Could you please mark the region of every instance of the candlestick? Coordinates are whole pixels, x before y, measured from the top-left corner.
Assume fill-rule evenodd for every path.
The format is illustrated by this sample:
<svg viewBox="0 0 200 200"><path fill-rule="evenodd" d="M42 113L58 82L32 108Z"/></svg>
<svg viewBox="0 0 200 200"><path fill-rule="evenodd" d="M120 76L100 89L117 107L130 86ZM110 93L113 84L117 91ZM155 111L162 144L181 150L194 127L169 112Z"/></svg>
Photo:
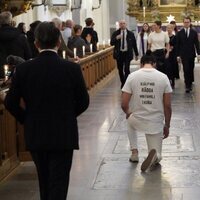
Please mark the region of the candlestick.
<svg viewBox="0 0 200 200"><path fill-rule="evenodd" d="M108 39L108 44L110 47L110 39Z"/></svg>
<svg viewBox="0 0 200 200"><path fill-rule="evenodd" d="M99 52L99 42L97 42L97 49Z"/></svg>
<svg viewBox="0 0 200 200"><path fill-rule="evenodd" d="M116 26L116 30L119 29L119 24L118 20L115 24Z"/></svg>
<svg viewBox="0 0 200 200"><path fill-rule="evenodd" d="M90 44L90 52L92 53L93 52L92 49L92 44Z"/></svg>
<svg viewBox="0 0 200 200"><path fill-rule="evenodd" d="M78 49L74 48L74 58L78 57L77 56L76 53L77 55L77 50Z"/></svg>
<svg viewBox="0 0 200 200"><path fill-rule="evenodd" d="M83 56L85 56L85 46L82 46Z"/></svg>
<svg viewBox="0 0 200 200"><path fill-rule="evenodd" d="M7 77L8 73L8 65L4 65L4 70L5 80L7 80L8 76Z"/></svg>
<svg viewBox="0 0 200 200"><path fill-rule="evenodd" d="M105 41L104 39L102 43L103 45L103 49L105 49Z"/></svg>
<svg viewBox="0 0 200 200"><path fill-rule="evenodd" d="M64 59L66 59L66 51L62 51L63 60Z"/></svg>
<svg viewBox="0 0 200 200"><path fill-rule="evenodd" d="M146 15L145 10L146 9L144 5L143 8L143 17L145 20L145 13Z"/></svg>

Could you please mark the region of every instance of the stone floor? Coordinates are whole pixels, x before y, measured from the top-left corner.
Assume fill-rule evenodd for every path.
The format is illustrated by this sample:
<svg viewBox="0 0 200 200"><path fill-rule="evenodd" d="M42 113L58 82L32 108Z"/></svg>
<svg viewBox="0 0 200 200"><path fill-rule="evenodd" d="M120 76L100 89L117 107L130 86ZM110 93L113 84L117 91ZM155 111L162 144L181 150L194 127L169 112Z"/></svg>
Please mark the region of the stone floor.
<svg viewBox="0 0 200 200"><path fill-rule="evenodd" d="M146 142L143 135L138 135L139 141L140 162L137 164L132 164L128 160L130 154L128 140L126 132L126 124L125 117L120 108L120 84L117 76L107 84L105 88L92 95L89 109L83 115L79 117L80 141L80 150L75 152L71 174L71 178L69 190L68 200L200 200L200 91L199 93L200 86L194 86L193 92L189 94L185 94L184 88L182 80L176 81L176 87L173 93L173 98L172 103L173 113L169 139L164 140L163 149L163 159L160 166L153 170L146 173L141 173L140 169L141 163L144 159L147 153L146 148ZM37 176L32 162L23 163L6 179L0 185L0 200L39 200Z"/></svg>

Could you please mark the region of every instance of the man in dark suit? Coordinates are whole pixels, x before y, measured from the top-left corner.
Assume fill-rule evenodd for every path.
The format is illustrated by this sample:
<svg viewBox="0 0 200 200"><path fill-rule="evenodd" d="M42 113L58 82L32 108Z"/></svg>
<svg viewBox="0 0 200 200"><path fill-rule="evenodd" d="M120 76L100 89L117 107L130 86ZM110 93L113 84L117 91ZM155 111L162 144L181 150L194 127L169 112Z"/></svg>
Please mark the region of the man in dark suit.
<svg viewBox="0 0 200 200"><path fill-rule="evenodd" d="M199 61L200 50L199 46L198 35L196 31L192 28L191 27L191 19L188 17L187 17L183 19L183 22L184 26L177 34L177 60L178 62L182 62L183 66L184 75L185 83L186 93L189 93L192 89L192 83L194 80L194 60L196 56L196 52L198 55L198 59Z"/></svg>
<svg viewBox="0 0 200 200"><path fill-rule="evenodd" d="M17 67L13 77L11 87L4 101L5 106L11 114L15 116L18 121L24 124L26 147L30 151L38 172L41 200L66 200L69 181L69 177L74 149L79 149L78 138L78 130L76 117L86 110L89 104L89 97L82 74L81 69L79 65L65 60L56 55L60 45L60 30L51 22L43 22L36 27L35 36L35 44L41 54L34 59L21 64ZM19 103L23 100L24 106Z"/></svg>
<svg viewBox="0 0 200 200"><path fill-rule="evenodd" d="M30 59L32 57L31 52L27 39L24 34L20 33L20 31L16 28L12 26L11 25L12 19L12 15L10 12L6 11L1 13L0 14L0 78L3 78L4 76L4 70L3 65L6 64L6 60L7 56L11 55L18 56L26 60Z"/></svg>
<svg viewBox="0 0 200 200"><path fill-rule="evenodd" d="M127 78L130 73L130 62L133 58L133 49L135 53L135 58L137 61L138 57L138 51L136 43L136 40L133 32L132 32L127 29L126 22L123 20L122 19L119 23L120 28L113 33L111 39L111 45L114 45L114 51L113 56L115 60L116 58L118 70L121 83L121 88L122 88Z"/></svg>

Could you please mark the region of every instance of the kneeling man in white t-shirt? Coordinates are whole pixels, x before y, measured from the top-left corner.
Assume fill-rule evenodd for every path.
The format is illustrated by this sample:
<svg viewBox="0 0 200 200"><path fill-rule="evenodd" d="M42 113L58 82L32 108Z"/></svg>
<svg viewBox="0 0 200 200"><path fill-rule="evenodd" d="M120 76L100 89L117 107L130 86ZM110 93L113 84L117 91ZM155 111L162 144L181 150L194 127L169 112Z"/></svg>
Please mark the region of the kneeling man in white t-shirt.
<svg viewBox="0 0 200 200"><path fill-rule="evenodd" d="M137 71L134 72L129 75L123 88L122 89L122 108L126 115L128 127L128 135L130 143L132 154L129 160L132 162L138 162L139 160L138 156L137 133L138 132L145 134L149 153L147 157L144 161L141 166L141 170L145 171L152 166L160 162L161 158L162 146L162 140L168 137L169 133L170 124L171 116L171 97L172 89L168 77L164 74L156 70L156 61L154 57L147 52L147 54L141 58L141 68Z"/></svg>

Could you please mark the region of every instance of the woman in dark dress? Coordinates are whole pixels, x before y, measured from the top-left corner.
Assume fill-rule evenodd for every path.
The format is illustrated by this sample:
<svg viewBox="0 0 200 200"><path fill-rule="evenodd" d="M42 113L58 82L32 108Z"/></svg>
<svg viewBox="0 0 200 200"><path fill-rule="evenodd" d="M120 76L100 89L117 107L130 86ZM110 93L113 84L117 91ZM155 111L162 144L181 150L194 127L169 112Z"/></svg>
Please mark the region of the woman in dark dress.
<svg viewBox="0 0 200 200"><path fill-rule="evenodd" d="M168 26L167 24L167 30L170 40L169 42L170 46L169 56L166 60L166 73L170 81L172 88L176 87L175 86L175 74L177 62L176 57L176 52L175 48L176 42L176 37L173 33L173 27L170 23Z"/></svg>
<svg viewBox="0 0 200 200"><path fill-rule="evenodd" d="M174 74L176 79L180 79L179 73L179 69L178 62L176 62L174 68ZM175 36L177 34L178 30L177 26L175 21L171 21L170 24L173 25L173 32L172 32Z"/></svg>

